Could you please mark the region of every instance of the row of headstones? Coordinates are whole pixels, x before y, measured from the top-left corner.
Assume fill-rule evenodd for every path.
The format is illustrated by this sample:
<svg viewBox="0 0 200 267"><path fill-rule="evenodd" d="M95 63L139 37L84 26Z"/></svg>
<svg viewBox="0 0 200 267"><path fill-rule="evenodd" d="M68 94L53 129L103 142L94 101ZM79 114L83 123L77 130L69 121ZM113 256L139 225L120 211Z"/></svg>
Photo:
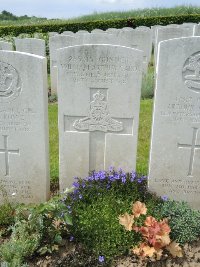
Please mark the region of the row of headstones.
<svg viewBox="0 0 200 267"><path fill-rule="evenodd" d="M89 171L107 169L111 166L128 171L134 170L136 166L136 158L143 60L143 52L138 50L126 47L109 45L82 45L60 49L57 54L58 62L59 147L60 163L59 169L60 191L71 186L74 176L83 177L87 176ZM189 37L164 41L159 44L158 65L155 95L149 175L149 188L160 195L165 195L177 200L187 200L194 208L199 208L200 198L199 178L200 170L200 136L199 132L200 124L200 62L200 37ZM49 170L47 98L47 81L46 58L19 52L5 51L0 51L0 165L1 197L6 190L10 198L27 203L45 201L49 195Z"/></svg>

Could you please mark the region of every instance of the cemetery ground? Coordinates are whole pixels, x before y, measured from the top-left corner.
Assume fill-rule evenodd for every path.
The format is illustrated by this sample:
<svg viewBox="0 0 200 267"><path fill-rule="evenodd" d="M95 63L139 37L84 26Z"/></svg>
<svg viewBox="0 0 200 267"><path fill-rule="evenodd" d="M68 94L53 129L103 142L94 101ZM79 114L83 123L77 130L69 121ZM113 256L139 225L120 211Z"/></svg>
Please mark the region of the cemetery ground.
<svg viewBox="0 0 200 267"><path fill-rule="evenodd" d="M53 197L49 202L33 206L13 206L5 200L5 205L1 207L0 213L1 241L0 252L2 264L13 267L22 266L47 266L92 267L105 266L120 267L153 266L157 267L166 266L200 266L200 242L198 238L200 234L199 224L200 220L200 213L192 210L184 203L169 201L166 196L159 198L149 193L146 187L146 178L149 154L153 100L149 99L141 100L137 170L138 175L134 172L128 175L121 170L114 170L110 169L107 173L103 172L94 173L86 180L74 180L75 191L72 190L60 197L55 194L58 187L58 135L57 116L58 108L57 103L49 104L51 185ZM154 247L149 244L148 250L140 251L136 257L129 249L138 246L144 240L140 227L146 223L147 228L147 218L151 218L157 226L164 226L165 231L164 236L165 244L163 243L160 249L154 251ZM134 228L137 224L137 229L130 231L130 220L131 212L135 214ZM171 248L169 245L169 226L171 230L170 234ZM168 217L168 222L163 220Z"/></svg>

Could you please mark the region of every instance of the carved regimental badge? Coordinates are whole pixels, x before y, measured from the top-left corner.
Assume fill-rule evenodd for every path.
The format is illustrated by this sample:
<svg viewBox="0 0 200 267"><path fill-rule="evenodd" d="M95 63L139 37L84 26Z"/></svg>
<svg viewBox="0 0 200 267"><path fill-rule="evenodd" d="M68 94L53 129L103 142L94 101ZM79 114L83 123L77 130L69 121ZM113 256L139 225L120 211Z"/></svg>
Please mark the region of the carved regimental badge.
<svg viewBox="0 0 200 267"><path fill-rule="evenodd" d="M190 56L186 61L183 68L183 77L185 85L191 90L199 93L200 91L200 52L199 52Z"/></svg>
<svg viewBox="0 0 200 267"><path fill-rule="evenodd" d="M9 64L4 62L0 62L0 103L5 103L10 102L13 100L20 94L21 90L21 81L19 75L17 71L13 66Z"/></svg>
<svg viewBox="0 0 200 267"><path fill-rule="evenodd" d="M81 131L85 130L92 131L99 131L106 132L110 131L114 132L118 132L123 130L123 123L111 118L108 111L107 103L108 102L104 101L105 96L99 91L96 92L98 93L93 94L93 101L91 101L90 105L90 109L89 116L82 119L76 120L73 124L74 128Z"/></svg>

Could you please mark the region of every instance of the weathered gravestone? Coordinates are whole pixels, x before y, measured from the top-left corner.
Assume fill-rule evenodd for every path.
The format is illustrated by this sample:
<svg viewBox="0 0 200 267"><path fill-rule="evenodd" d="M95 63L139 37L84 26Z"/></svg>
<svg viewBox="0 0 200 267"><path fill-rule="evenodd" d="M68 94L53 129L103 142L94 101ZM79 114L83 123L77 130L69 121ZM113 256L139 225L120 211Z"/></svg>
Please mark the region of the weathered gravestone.
<svg viewBox="0 0 200 267"><path fill-rule="evenodd" d="M198 24L194 26L194 36L200 36L200 24Z"/></svg>
<svg viewBox="0 0 200 267"><path fill-rule="evenodd" d="M20 39L16 38L15 41L16 50L20 52L24 52L33 54L45 57L46 56L46 52L45 41L41 39L31 38L26 38Z"/></svg>
<svg viewBox="0 0 200 267"><path fill-rule="evenodd" d="M136 162L137 140L142 70L142 51L124 47L108 45L83 45L60 49L58 55L59 62L58 67L58 88L59 110L60 174L60 187L61 191L67 187L71 187L74 176L84 177L87 176L89 171L107 169L112 166L128 171L134 170Z"/></svg>
<svg viewBox="0 0 200 267"><path fill-rule="evenodd" d="M192 37L190 38L181 38L160 42L157 70L157 77L155 95L152 135L150 158L149 177L149 189L160 195L166 195L171 199L188 201L192 207L200 209L200 37Z"/></svg>
<svg viewBox="0 0 200 267"><path fill-rule="evenodd" d="M133 30L121 30L117 35L117 37L121 40L121 44L122 42L127 43L129 43L131 48L133 48L141 50L144 52L143 61L143 72L146 73L147 71L149 60L150 62L152 47L152 33L150 29L144 31L142 30L137 30L131 29Z"/></svg>
<svg viewBox="0 0 200 267"><path fill-rule="evenodd" d="M3 203L6 193L9 200L16 202L33 203L39 203L47 200L49 196L49 173L48 150L48 111L47 82L46 59L42 57L18 52L0 51L0 203Z"/></svg>
<svg viewBox="0 0 200 267"><path fill-rule="evenodd" d="M74 45L76 40L75 37L68 35L56 35L54 36L49 38L49 45L50 63L50 67L51 85L51 93L57 93L57 49L58 49L69 46Z"/></svg>
<svg viewBox="0 0 200 267"><path fill-rule="evenodd" d="M154 54L155 62L156 64L157 60L158 46L159 42L166 40L177 38L193 36L193 29L191 28L187 28L175 26L167 26L159 28L156 31L156 36L155 45Z"/></svg>
<svg viewBox="0 0 200 267"><path fill-rule="evenodd" d="M7 42L3 41L0 41L0 50L5 50L12 51L13 50L13 46L12 43Z"/></svg>
<svg viewBox="0 0 200 267"><path fill-rule="evenodd" d="M5 50L12 51L13 50L13 46L12 43L7 42L3 41L0 41L0 50Z"/></svg>

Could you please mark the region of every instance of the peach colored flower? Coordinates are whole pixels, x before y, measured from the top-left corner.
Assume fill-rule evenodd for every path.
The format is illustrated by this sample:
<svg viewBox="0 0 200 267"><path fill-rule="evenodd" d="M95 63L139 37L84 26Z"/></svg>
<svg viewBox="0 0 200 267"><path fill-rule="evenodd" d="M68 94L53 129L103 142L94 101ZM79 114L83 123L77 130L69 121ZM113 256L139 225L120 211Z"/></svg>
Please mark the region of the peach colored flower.
<svg viewBox="0 0 200 267"><path fill-rule="evenodd" d="M129 215L127 212L123 215L121 215L117 218L119 218L119 223L124 226L127 231L131 231L132 230L132 226L134 221L134 217L133 215Z"/></svg>
<svg viewBox="0 0 200 267"><path fill-rule="evenodd" d="M147 209L144 203L139 202L141 201L137 201L133 204L132 209L133 214L137 219L141 214L145 215L147 211Z"/></svg>

